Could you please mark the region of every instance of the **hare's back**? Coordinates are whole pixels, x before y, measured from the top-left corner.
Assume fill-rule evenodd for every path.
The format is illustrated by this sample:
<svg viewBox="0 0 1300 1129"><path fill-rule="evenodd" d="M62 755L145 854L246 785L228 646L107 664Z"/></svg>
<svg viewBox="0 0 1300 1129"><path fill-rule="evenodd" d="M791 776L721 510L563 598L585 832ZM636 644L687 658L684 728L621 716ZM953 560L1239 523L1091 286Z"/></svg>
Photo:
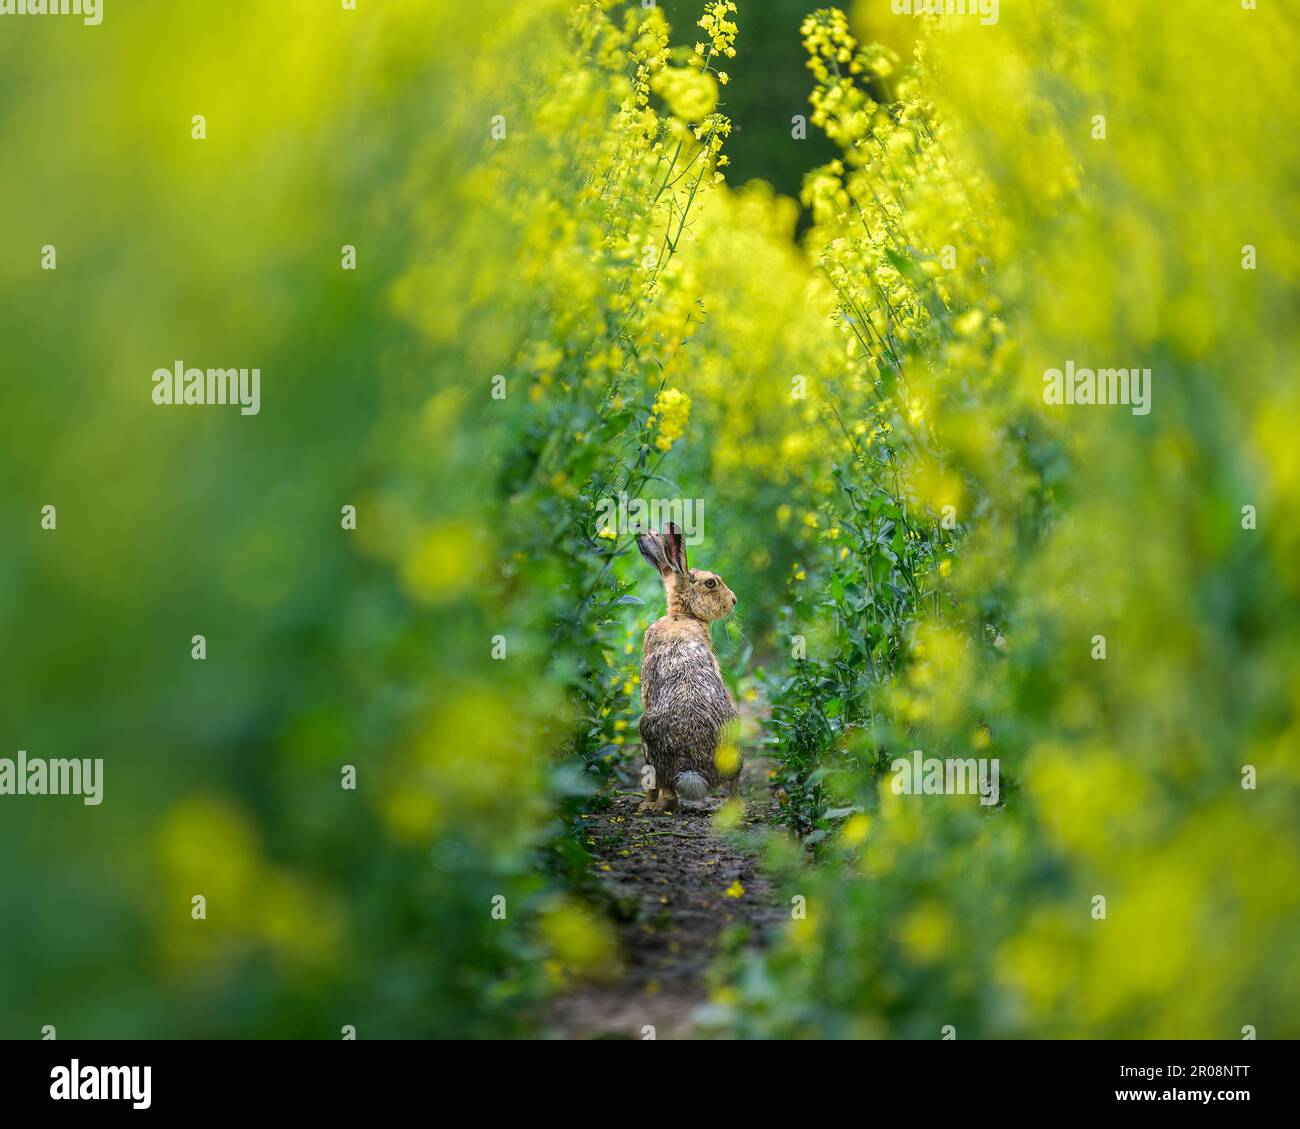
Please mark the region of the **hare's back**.
<svg viewBox="0 0 1300 1129"><path fill-rule="evenodd" d="M672 704L692 706L704 713L723 719L733 711L707 636L707 629L690 625L680 627L670 620L653 624L646 634L642 678L657 704Z"/></svg>

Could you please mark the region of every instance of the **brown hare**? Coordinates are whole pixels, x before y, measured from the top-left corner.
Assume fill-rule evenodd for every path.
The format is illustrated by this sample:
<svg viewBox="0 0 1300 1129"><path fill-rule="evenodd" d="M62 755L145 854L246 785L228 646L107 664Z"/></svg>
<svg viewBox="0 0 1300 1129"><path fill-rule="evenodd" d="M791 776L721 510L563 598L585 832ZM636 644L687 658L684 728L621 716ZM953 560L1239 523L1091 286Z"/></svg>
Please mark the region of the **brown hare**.
<svg viewBox="0 0 1300 1129"><path fill-rule="evenodd" d="M709 624L727 616L737 604L735 595L717 574L689 568L681 529L669 521L662 534L652 531L638 535L637 542L642 555L659 572L667 595L667 614L649 627L644 638L641 678L643 713L639 726L645 759L653 772L647 799L657 812L674 812L678 799L703 800L711 789L726 781L732 796L737 796L740 767L737 713L726 689L712 646Z"/></svg>

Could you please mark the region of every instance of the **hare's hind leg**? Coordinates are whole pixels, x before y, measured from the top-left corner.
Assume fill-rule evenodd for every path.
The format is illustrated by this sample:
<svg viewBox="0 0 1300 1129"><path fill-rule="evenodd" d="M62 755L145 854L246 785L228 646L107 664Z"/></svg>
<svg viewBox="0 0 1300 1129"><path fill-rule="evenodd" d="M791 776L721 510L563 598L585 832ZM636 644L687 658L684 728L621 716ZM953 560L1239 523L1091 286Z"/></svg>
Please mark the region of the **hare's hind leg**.
<svg viewBox="0 0 1300 1129"><path fill-rule="evenodd" d="M665 784L660 787L657 800L653 809L656 813L671 813L676 811L677 805L677 796L670 786Z"/></svg>
<svg viewBox="0 0 1300 1129"><path fill-rule="evenodd" d="M661 784L661 778L657 761L648 744L643 741L643 755L645 763L642 774L642 785L646 799L640 806L638 810L642 812L656 811L663 810L659 807L664 795L664 789Z"/></svg>
<svg viewBox="0 0 1300 1129"><path fill-rule="evenodd" d="M671 782L674 775L668 770L674 765L674 759L668 752L669 747L663 731L663 717L652 711L643 714L638 728L642 739L643 756L651 774L645 785L647 804L653 812L661 813L674 811L676 807L676 798Z"/></svg>

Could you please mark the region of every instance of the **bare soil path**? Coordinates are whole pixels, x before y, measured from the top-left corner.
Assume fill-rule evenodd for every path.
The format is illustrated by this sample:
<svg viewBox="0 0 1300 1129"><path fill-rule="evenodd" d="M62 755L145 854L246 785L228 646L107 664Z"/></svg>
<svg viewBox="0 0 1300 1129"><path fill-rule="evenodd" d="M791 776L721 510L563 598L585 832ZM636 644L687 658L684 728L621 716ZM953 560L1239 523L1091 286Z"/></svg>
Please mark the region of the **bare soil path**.
<svg viewBox="0 0 1300 1129"><path fill-rule="evenodd" d="M596 873L616 917L623 964L617 979L584 988L557 1000L551 1013L551 1034L558 1038L646 1038L652 1026L654 1038L689 1038L697 1032L697 1010L710 999L709 974L721 947L762 945L768 932L782 917L770 882L763 876L744 832L759 828L768 820L772 799L766 783L769 761L758 759L745 765L740 784L745 811L735 832L720 836L714 829L714 815L725 801L720 797L682 804L674 815L639 813L640 796L617 794L609 810L588 814L588 849L597 856Z"/></svg>

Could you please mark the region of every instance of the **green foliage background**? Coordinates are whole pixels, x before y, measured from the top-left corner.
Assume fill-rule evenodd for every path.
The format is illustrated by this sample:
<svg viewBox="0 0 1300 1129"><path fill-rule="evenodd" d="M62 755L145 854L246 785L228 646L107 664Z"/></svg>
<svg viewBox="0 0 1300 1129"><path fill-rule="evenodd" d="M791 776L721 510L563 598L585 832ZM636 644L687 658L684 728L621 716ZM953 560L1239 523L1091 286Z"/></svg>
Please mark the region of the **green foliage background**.
<svg viewBox="0 0 1300 1129"><path fill-rule="evenodd" d="M755 1L698 29L696 5L394 1L349 12L329 0L110 3L101 28L62 19L6 19L0 29L0 319L6 401L0 417L0 756L104 758L105 803L0 796L0 1036L157 1036L477 1036L537 1033L549 994L617 968L612 932L589 891L575 818L623 763L638 712L639 635L659 598L625 531L601 529L600 502L614 494L705 499L705 542L694 554L738 592L745 630L717 640L734 693L765 706L784 819L765 855L783 895L808 902L766 955L728 966L711 1013L719 1033L758 1036L1064 1035L1295 1036L1300 925L1297 592L1296 302L1295 26L1280 13L1218 4L1004 3L998 26L958 22L922 37L868 2L844 16ZM1067 360L1153 368L1153 414L1043 405L1040 373ZM1002 760L1004 803L894 796L887 766L909 750ZM149 376L174 362L262 369L262 413L154 406ZM794 113L811 116L807 143L789 136Z"/></svg>

